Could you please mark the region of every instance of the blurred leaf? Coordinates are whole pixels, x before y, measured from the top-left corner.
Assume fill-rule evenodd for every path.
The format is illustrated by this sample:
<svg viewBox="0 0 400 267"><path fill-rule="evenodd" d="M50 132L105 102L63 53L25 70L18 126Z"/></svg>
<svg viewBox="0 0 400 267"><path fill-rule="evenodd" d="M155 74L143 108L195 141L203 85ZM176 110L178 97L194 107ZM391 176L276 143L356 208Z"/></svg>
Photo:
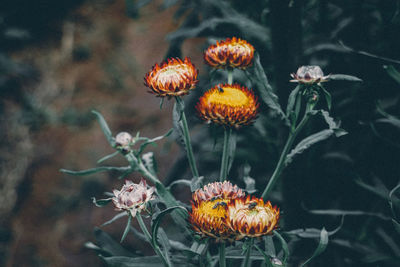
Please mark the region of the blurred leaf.
<svg viewBox="0 0 400 267"><path fill-rule="evenodd" d="M178 209L185 211L187 214L187 210L183 207L179 206L173 206L175 207L170 207L160 212L153 215L154 219L152 219L151 233L152 235L152 243L154 247L157 247L158 246L157 241L158 234L158 230L160 226L160 223L162 219L166 214L170 213L175 210ZM180 225L181 227L185 227L185 225Z"/></svg>
<svg viewBox="0 0 400 267"><path fill-rule="evenodd" d="M246 163L244 166L244 169L243 180L245 184L245 189L247 193L252 194L256 192L257 191L255 185L255 179L249 176L251 170L251 166L250 165Z"/></svg>
<svg viewBox="0 0 400 267"><path fill-rule="evenodd" d="M359 78L355 76L348 75L342 74L331 74L330 76L329 74L329 79L331 80L335 80L350 81L357 82L361 82L363 81Z"/></svg>
<svg viewBox="0 0 400 267"><path fill-rule="evenodd" d="M100 248L105 252L107 253L107 256L134 256L134 254L122 247L119 243L114 240L106 233L100 229L96 227L94 231L94 234L96 239L99 244ZM102 255L106 256L106 255L102 253Z"/></svg>
<svg viewBox="0 0 400 267"><path fill-rule="evenodd" d="M277 237L281 244L282 248L284 252L283 262L283 266L286 266L286 264L289 258L290 254L290 253L287 242L285 240L275 229L274 231L273 230L274 234Z"/></svg>
<svg viewBox="0 0 400 267"><path fill-rule="evenodd" d="M255 84L259 94L266 105L278 114L279 117L284 120L288 123L286 116L281 107L277 96L274 92L271 86L268 81L267 77L261 64L259 55L256 52L254 59L254 66L251 70L251 72L247 70L245 72L250 80Z"/></svg>
<svg viewBox="0 0 400 267"><path fill-rule="evenodd" d="M288 102L286 112L286 117L290 118L293 116L297 117L299 115L297 114L292 114L293 111L295 106L297 97L298 97L301 86L299 85L297 85L291 92L288 98ZM292 123L293 125L293 121L292 119Z"/></svg>
<svg viewBox="0 0 400 267"><path fill-rule="evenodd" d="M97 161L97 164L99 164L119 154L119 151L115 151L114 153L107 155Z"/></svg>
<svg viewBox="0 0 400 267"><path fill-rule="evenodd" d="M142 155L142 160L146 168L154 175L158 174L157 173L157 163L154 157L154 153L153 152L149 152Z"/></svg>
<svg viewBox="0 0 400 267"><path fill-rule="evenodd" d="M132 216L129 212L128 217L127 223L122 236L120 242L121 243L123 242L130 230L131 222L132 220Z"/></svg>
<svg viewBox="0 0 400 267"><path fill-rule="evenodd" d="M295 235L302 238L318 238L320 235L321 230L314 228L308 228L304 229L297 229L289 231L283 232L286 234L291 235ZM341 222L339 226L333 230L332 231L328 231L328 235L331 236L335 234L342 228L344 221L344 216L342 216Z"/></svg>
<svg viewBox="0 0 400 267"><path fill-rule="evenodd" d="M122 172L130 170L130 166L122 167L103 166L102 167L98 167L90 169L79 171L73 171L64 169L60 169L60 173L61 172L68 174L77 176L81 176L88 175L100 172L109 171L118 171Z"/></svg>
<svg viewBox="0 0 400 267"><path fill-rule="evenodd" d="M389 193L389 191L379 179L375 179L375 184L373 185L369 185L365 183L359 178L355 180L355 182L356 184L380 197L386 200Z"/></svg>
<svg viewBox="0 0 400 267"><path fill-rule="evenodd" d="M337 210L331 209L333 210L306 210L309 212L313 214L324 215L343 216L343 215L356 216L373 216L379 218L383 220L390 220L390 218L382 214L378 213L367 212L356 210L349 211L347 210Z"/></svg>
<svg viewBox="0 0 400 267"><path fill-rule="evenodd" d="M124 212L119 213L116 215L111 219L102 224L101 227L103 227L110 224L119 219L128 215L127 212L124 211Z"/></svg>
<svg viewBox="0 0 400 267"><path fill-rule="evenodd" d="M263 255L265 262L267 266L268 267L274 267L271 262L270 257L270 256L265 253L258 245L254 244L254 247Z"/></svg>
<svg viewBox="0 0 400 267"><path fill-rule="evenodd" d="M200 176L198 177L193 177L191 181L191 185L190 189L192 193L193 192L200 188L201 188L204 178L204 176Z"/></svg>
<svg viewBox="0 0 400 267"><path fill-rule="evenodd" d="M328 244L329 238L328 232L323 227L320 233L320 239L319 244L317 248L314 252L312 256L301 265L301 267L306 265L313 259L319 255L323 252L324 252Z"/></svg>
<svg viewBox="0 0 400 267"><path fill-rule="evenodd" d="M400 223L398 222L394 219L392 219L392 223L394 227L394 229L398 232L396 233L400 234Z"/></svg>
<svg viewBox="0 0 400 267"><path fill-rule="evenodd" d="M264 237L265 243L265 249L267 254L272 257L276 257L276 253L275 246L273 240L273 236L268 235Z"/></svg>
<svg viewBox="0 0 400 267"><path fill-rule="evenodd" d="M112 133L107 123L102 115L98 112L94 110L92 110L92 113L95 114L103 132L107 140L112 147L115 147L115 143L114 139L112 135Z"/></svg>
<svg viewBox="0 0 400 267"><path fill-rule="evenodd" d="M171 249L171 245L169 241L168 237L165 232L161 227L159 227L157 235L157 238L160 242L164 252L165 258L170 267L172 265L170 261L170 257L169 253Z"/></svg>
<svg viewBox="0 0 400 267"><path fill-rule="evenodd" d="M167 189L171 189L173 186L178 185L184 185L190 187L191 187L191 180L181 179L177 180L176 180L171 183L167 188Z"/></svg>
<svg viewBox="0 0 400 267"><path fill-rule="evenodd" d="M149 144L155 144L155 142L163 139L164 138L169 136L173 131L173 129L170 129L167 133L161 136L156 137L152 139L149 139L141 144L138 150L138 154L141 154L144 150Z"/></svg>
<svg viewBox="0 0 400 267"><path fill-rule="evenodd" d="M388 196L389 205L393 216L393 218L397 218L396 214L395 213L393 202L393 196L395 192L399 189L400 189L400 184L399 184L393 188L390 192Z"/></svg>
<svg viewBox="0 0 400 267"><path fill-rule="evenodd" d="M131 257L124 257L120 256L112 257L104 257L100 256L107 264L107 266L112 267L158 267L162 266L162 262L158 256L149 256L133 258Z"/></svg>
<svg viewBox="0 0 400 267"><path fill-rule="evenodd" d="M328 110L331 110L332 102L332 98L330 93L326 90L324 86L320 85L320 87L324 95L325 99L327 103Z"/></svg>
<svg viewBox="0 0 400 267"><path fill-rule="evenodd" d="M97 198L93 197L91 198L93 203L98 207L103 207L110 203L112 200L112 198L105 199L101 199L97 200L95 199Z"/></svg>
<svg viewBox="0 0 400 267"><path fill-rule="evenodd" d="M383 66L386 71L389 75L390 76L398 83L400 84L400 73L391 65L387 66L386 64L385 66Z"/></svg>
<svg viewBox="0 0 400 267"><path fill-rule="evenodd" d="M228 162L227 171L228 175L231 168L234 161L236 148L237 140L237 135L235 131L231 131L230 133L230 137L228 147Z"/></svg>

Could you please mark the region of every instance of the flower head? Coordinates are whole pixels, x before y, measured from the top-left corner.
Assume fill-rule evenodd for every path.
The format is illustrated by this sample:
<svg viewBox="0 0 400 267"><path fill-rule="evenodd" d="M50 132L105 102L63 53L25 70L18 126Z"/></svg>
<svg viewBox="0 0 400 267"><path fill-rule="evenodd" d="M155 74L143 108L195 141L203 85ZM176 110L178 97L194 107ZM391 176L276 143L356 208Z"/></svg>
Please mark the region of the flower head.
<svg viewBox="0 0 400 267"><path fill-rule="evenodd" d="M323 72L319 66L302 66L297 70L296 74L292 73L291 76L294 79L289 81L294 82L296 82L304 84L312 84L324 82L328 81L330 75L326 76L325 77Z"/></svg>
<svg viewBox="0 0 400 267"><path fill-rule="evenodd" d="M239 38L233 37L232 39L230 38L218 42L214 45L209 46L207 50L204 53L204 59L207 64L215 68L224 68L229 67L236 68L240 68L244 69L251 65L254 55L254 47L246 41Z"/></svg>
<svg viewBox="0 0 400 267"><path fill-rule="evenodd" d="M145 209L146 203L154 198L153 194L155 191L155 187L148 187L145 180L141 179L140 183L138 184L133 183L132 181L126 180L121 190L113 190L114 198L113 196L112 200L117 210L122 210L129 211L133 218L137 212L139 212Z"/></svg>
<svg viewBox="0 0 400 267"><path fill-rule="evenodd" d="M244 197L245 193L241 189L227 181L223 182L217 182L206 185L203 189L199 189L194 192L192 196L192 211L189 215L189 221L195 232L203 236L207 236L219 239L234 239L235 233L224 223L224 219L226 216L228 202L237 198Z"/></svg>
<svg viewBox="0 0 400 267"><path fill-rule="evenodd" d="M263 199L248 196L244 198L237 199L229 203L227 209L226 224L234 231L238 234L237 240L245 237L259 237L268 234L277 227L279 219L279 208L273 207L269 201L264 203Z"/></svg>
<svg viewBox="0 0 400 267"><path fill-rule="evenodd" d="M186 57L183 61L178 58L171 58L164 62L159 65L155 64L150 72L147 73L144 78L145 83L143 83L153 91L149 91L161 97L170 96L179 96L184 95L189 93L189 90L194 89L196 84L198 81L197 79L198 71L195 67L191 62L189 58Z"/></svg>
<svg viewBox="0 0 400 267"><path fill-rule="evenodd" d="M125 132L119 132L115 138L116 145L124 150L129 150L130 147L129 147L132 141L132 137L129 133Z"/></svg>
<svg viewBox="0 0 400 267"><path fill-rule="evenodd" d="M205 93L199 100L196 106L197 112L200 118L210 123L210 122L236 128L240 128L241 126L251 124L257 115L259 106L258 99L254 94L253 91L241 86L237 84L230 85L226 84L219 84Z"/></svg>

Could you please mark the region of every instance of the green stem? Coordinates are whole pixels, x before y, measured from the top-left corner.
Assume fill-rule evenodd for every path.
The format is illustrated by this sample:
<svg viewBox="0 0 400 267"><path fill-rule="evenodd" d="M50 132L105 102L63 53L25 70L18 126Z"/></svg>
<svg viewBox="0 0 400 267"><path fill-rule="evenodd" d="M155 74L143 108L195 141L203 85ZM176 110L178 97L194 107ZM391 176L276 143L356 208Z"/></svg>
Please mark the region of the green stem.
<svg viewBox="0 0 400 267"><path fill-rule="evenodd" d="M183 100L179 97L176 97L177 104L180 106L179 109L182 112L180 126L181 126L184 138L185 145L187 150L187 155L189 163L192 173L194 177L199 177L199 174L197 169L193 152L191 142L189 130L186 117L184 111L184 104Z"/></svg>
<svg viewBox="0 0 400 267"><path fill-rule="evenodd" d="M228 173L229 157L229 147L231 139L232 132L232 128L224 128L224 137L223 148L221 165L220 174L220 180L221 182L226 180L227 178Z"/></svg>
<svg viewBox="0 0 400 267"><path fill-rule="evenodd" d="M233 82L233 70L232 68L228 68L227 70L228 78L228 84L230 84L230 86Z"/></svg>
<svg viewBox="0 0 400 267"><path fill-rule="evenodd" d="M265 200L273 188L275 184L280 176L283 170L286 165L286 157L289 152L291 149L294 141L298 134L306 124L308 121L311 115L311 113L310 113L312 109L315 104L312 104L308 103L306 109L306 110L302 119L298 126L290 133L282 152L277 165L261 197Z"/></svg>
<svg viewBox="0 0 400 267"><path fill-rule="evenodd" d="M220 244L219 255L219 266L222 267L226 267L226 263L225 250L225 242L223 241L222 240Z"/></svg>
<svg viewBox="0 0 400 267"><path fill-rule="evenodd" d="M247 249L246 253L245 258L242 265L244 267L248 267L250 263L250 257L252 248L254 243L254 239L252 237L249 242L249 247Z"/></svg>
<svg viewBox="0 0 400 267"><path fill-rule="evenodd" d="M149 243L152 244L152 239L151 235L148 230L139 212L138 214L137 212L136 217L140 227L146 238ZM161 259L164 265L168 267L170 266L170 265L163 254L162 253L158 245L154 246L152 245L153 248L156 253Z"/></svg>

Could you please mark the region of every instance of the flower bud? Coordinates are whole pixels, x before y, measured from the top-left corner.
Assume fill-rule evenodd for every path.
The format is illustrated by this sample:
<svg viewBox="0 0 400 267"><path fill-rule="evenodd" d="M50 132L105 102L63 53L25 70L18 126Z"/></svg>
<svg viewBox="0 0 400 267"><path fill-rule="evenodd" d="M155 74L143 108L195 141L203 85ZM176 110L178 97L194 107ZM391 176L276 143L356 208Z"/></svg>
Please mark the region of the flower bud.
<svg viewBox="0 0 400 267"><path fill-rule="evenodd" d="M113 196L112 200L117 210L124 210L130 212L133 218L137 214L135 213L142 211L145 207L147 202L154 199L153 193L155 192L155 187L148 187L145 180L141 179L140 183L136 184L131 181L127 180L123 186L121 190L113 190L114 198Z"/></svg>
<svg viewBox="0 0 400 267"><path fill-rule="evenodd" d="M328 81L330 75L326 76L325 77L323 72L319 66L302 66L297 70L296 74L292 73L291 77L295 79L289 81L294 82L296 82L304 84L312 84L324 82Z"/></svg>
<svg viewBox="0 0 400 267"><path fill-rule="evenodd" d="M121 132L119 133L118 133L115 139L116 143L116 145L122 147L124 149L128 149L130 144L132 140L132 136L129 133L125 132Z"/></svg>

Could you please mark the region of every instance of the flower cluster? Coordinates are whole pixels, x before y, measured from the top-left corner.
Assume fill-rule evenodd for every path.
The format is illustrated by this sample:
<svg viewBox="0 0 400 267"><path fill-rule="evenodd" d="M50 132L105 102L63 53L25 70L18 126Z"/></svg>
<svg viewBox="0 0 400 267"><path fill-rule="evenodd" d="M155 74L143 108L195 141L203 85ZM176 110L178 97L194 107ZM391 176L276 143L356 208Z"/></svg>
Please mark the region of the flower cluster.
<svg viewBox="0 0 400 267"><path fill-rule="evenodd" d="M133 183L132 181L126 180L121 190L113 190L113 196L112 200L117 210L122 210L126 211L130 213L132 217L135 217L137 212L141 212L145 208L148 201L154 199L153 195L155 191L155 187L148 187L145 180L141 179L140 183L138 184Z"/></svg>
<svg viewBox="0 0 400 267"><path fill-rule="evenodd" d="M227 181L211 183L194 192L192 196L192 210L189 216L189 221L194 231L204 237L208 236L220 240L239 240L245 237L257 237L269 234L273 230L277 227L279 218L279 209L272 206L269 201L265 203L262 199L245 195L244 191Z"/></svg>

